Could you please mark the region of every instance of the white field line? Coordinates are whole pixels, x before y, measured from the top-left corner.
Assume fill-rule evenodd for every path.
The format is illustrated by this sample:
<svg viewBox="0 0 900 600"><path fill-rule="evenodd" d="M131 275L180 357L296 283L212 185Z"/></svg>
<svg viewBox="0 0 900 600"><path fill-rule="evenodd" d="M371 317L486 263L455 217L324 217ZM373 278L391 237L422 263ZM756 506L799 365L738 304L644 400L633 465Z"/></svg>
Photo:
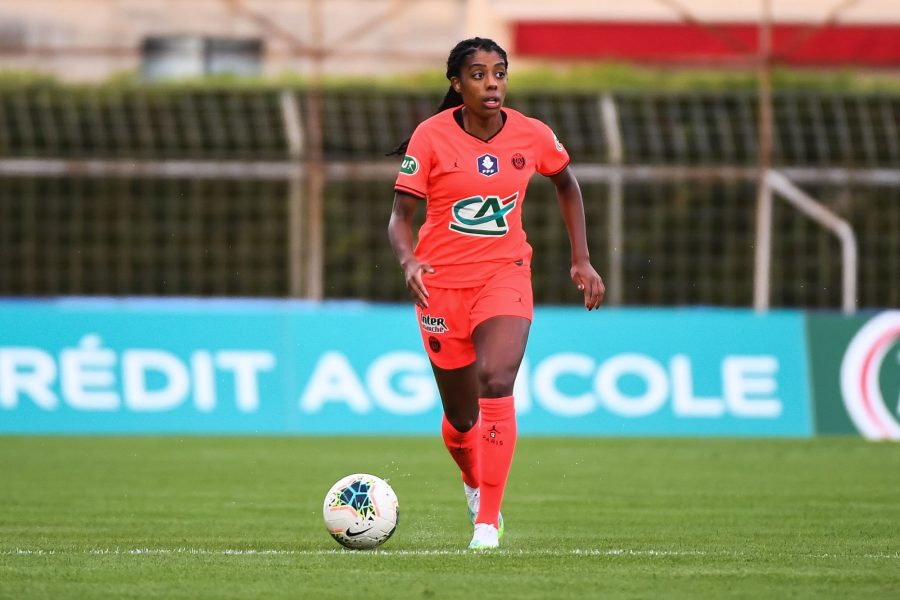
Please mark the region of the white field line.
<svg viewBox="0 0 900 600"><path fill-rule="evenodd" d="M19 548L0 550L0 556L43 556L66 555L158 556L179 555L222 556L364 556L372 557L383 556L442 556L469 555L474 553L464 550L400 550L380 549L373 551L354 551L341 549L321 550L243 549L215 549L182 547L174 548L118 548L97 548L80 550ZM675 550L651 549L628 549L512 550L499 549L489 553L502 556L592 557L632 556L637 557L733 557L744 556L743 552L733 551ZM828 553L817 554L811 553L796 555L811 558L837 559L860 558L875 560L900 560L900 553L870 553L859 555Z"/></svg>
<svg viewBox="0 0 900 600"><path fill-rule="evenodd" d="M465 550L400 550L378 549L374 551L355 551L342 549L318 550L243 549L213 549L180 547L182 548L99 548L80 550L58 549L28 549L0 550L0 556L21 555L70 555L74 554L97 555L195 555L228 556L328 556L334 555L353 556L444 556L473 554ZM516 556L615 556L623 555L638 556L703 556L709 554L702 551L638 550L618 549L530 550L507 550L501 549L490 552L494 554Z"/></svg>

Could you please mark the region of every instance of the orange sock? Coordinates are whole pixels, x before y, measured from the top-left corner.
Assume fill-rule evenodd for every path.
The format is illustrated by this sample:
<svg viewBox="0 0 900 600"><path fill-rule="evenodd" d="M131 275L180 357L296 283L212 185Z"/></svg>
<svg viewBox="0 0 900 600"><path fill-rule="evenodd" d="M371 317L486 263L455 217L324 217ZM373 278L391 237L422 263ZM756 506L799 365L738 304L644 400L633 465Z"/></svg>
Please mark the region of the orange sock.
<svg viewBox="0 0 900 600"><path fill-rule="evenodd" d="M480 429L477 422L472 428L465 432L459 432L443 415L441 431L444 442L451 456L459 467L464 483L473 488L478 488L480 483L478 441L480 434Z"/></svg>
<svg viewBox="0 0 900 600"><path fill-rule="evenodd" d="M475 523L489 523L499 528L498 519L504 491L512 461L517 435L514 399L511 395L503 398L480 399L481 442L480 447L481 473L480 504Z"/></svg>

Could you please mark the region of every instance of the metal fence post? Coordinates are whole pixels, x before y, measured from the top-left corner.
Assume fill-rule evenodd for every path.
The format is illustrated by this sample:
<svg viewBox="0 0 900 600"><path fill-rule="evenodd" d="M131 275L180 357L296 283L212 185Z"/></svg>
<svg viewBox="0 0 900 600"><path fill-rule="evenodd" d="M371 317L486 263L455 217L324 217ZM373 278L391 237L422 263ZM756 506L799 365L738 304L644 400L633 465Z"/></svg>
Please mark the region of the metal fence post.
<svg viewBox="0 0 900 600"><path fill-rule="evenodd" d="M302 170L298 168L288 179L288 258L289 295L294 298L304 297L304 270L303 231L305 223L304 214L304 180ZM289 90L283 90L280 95L280 104L290 159L298 166L303 157L303 131L299 105L295 93Z"/></svg>
<svg viewBox="0 0 900 600"><path fill-rule="evenodd" d="M623 301L623 249L624 209L624 179L621 167L624 161L624 152L616 104L612 94L606 93L600 97L599 109L608 150L608 160L611 167L611 173L609 180L608 221L607 225L608 233L609 270L606 277L607 289L605 300L607 304L615 306L621 305Z"/></svg>
<svg viewBox="0 0 900 600"><path fill-rule="evenodd" d="M757 200L754 273L754 290L753 307L758 312L768 311L770 300L771 247L772 243L772 192L768 179L765 174L759 177Z"/></svg>
<svg viewBox="0 0 900 600"><path fill-rule="evenodd" d="M758 157L756 239L754 279L754 308L758 313L769 310L770 297L772 218L772 192L768 177L772 165L774 120L773 116L771 71L772 49L772 11L771 0L762 0L762 13L758 29L758 72L759 86L758 111L759 118L758 133Z"/></svg>

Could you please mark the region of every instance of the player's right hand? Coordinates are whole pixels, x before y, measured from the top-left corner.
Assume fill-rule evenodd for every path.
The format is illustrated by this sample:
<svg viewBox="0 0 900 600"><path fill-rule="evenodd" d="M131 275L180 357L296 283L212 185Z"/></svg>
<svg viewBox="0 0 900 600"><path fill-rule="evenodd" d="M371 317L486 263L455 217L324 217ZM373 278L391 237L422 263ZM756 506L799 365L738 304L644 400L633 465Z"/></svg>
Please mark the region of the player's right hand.
<svg viewBox="0 0 900 600"><path fill-rule="evenodd" d="M434 269L426 263L419 263L416 259L412 259L403 265L404 275L408 291L418 306L424 308L428 307L427 299L429 295L423 281L422 276L423 272L434 273Z"/></svg>

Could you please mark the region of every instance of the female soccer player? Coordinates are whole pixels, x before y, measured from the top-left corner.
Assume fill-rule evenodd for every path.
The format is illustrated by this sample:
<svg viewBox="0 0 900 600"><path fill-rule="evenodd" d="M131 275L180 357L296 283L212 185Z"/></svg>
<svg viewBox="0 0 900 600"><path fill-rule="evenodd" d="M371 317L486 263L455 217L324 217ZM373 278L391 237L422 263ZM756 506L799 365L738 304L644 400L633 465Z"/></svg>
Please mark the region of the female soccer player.
<svg viewBox="0 0 900 600"><path fill-rule="evenodd" d="M404 156L395 185L395 198L387 233L402 268L408 290L415 301L420 330L443 403L442 435L447 448L461 471L474 533L469 549L497 548L504 529L500 509L516 441L516 427L513 386L524 353L533 313L530 262L532 251L522 226L521 211L529 179L536 171L553 181L571 245L571 278L584 295L585 309L599 309L606 288L589 260L582 195L569 166L569 155L547 125L503 106L507 87L508 54L493 40L477 37L459 42L448 55L446 75L451 85L436 115L419 124L410 138L393 152ZM418 202L426 200L426 217L413 249L412 219Z"/></svg>

